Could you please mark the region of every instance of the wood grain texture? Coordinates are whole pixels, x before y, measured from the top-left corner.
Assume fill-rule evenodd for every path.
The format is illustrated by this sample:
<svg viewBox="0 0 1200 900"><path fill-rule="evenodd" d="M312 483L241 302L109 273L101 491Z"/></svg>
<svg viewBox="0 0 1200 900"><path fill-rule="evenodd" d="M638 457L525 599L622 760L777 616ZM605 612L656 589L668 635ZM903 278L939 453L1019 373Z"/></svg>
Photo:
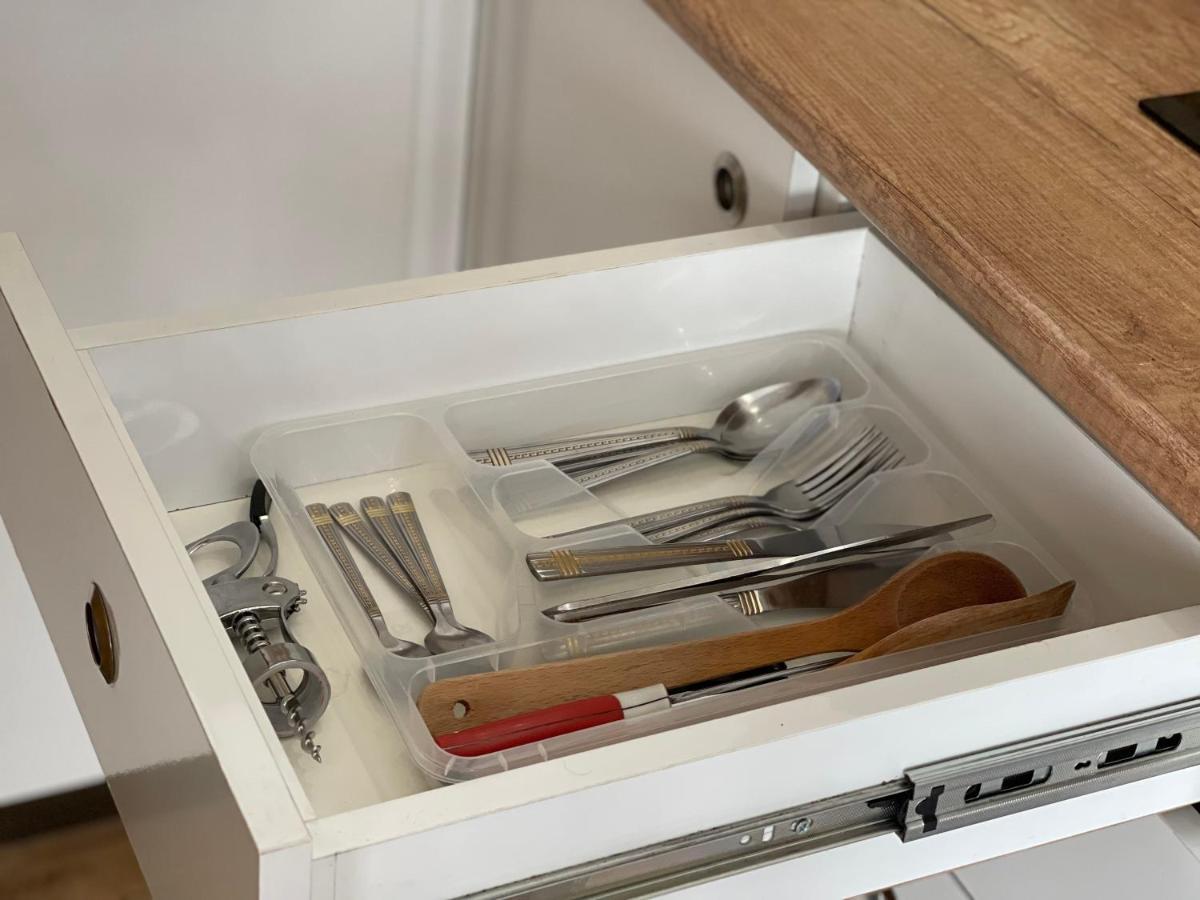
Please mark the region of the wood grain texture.
<svg viewBox="0 0 1200 900"><path fill-rule="evenodd" d="M980 553L953 552L912 563L864 600L828 618L733 634L447 679L430 684L424 689L417 705L434 736L577 700L659 684L672 688L727 676L809 654L866 648L906 625L964 606L1001 602L1023 597L1026 593L1019 579L999 561ZM455 717L454 707L465 703L466 715Z"/></svg>
<svg viewBox="0 0 1200 900"><path fill-rule="evenodd" d="M647 0L652 6L888 236L966 315L1193 529L1200 525L1200 158L1149 122L1137 110L1138 98L1200 88L1200 5L1191 0L1099 0L1071 3L1035 0Z"/></svg>
<svg viewBox="0 0 1200 900"><path fill-rule="evenodd" d="M1075 586L1075 582L1066 582L1047 591L1028 597L985 605L970 606L931 616L906 626L837 664L842 665L918 648L1013 626L1030 623L1062 615L1070 601Z"/></svg>
<svg viewBox="0 0 1200 900"><path fill-rule="evenodd" d="M0 844L0 896L10 900L142 900L150 895L119 819L112 818L52 831L28 838Z"/></svg>

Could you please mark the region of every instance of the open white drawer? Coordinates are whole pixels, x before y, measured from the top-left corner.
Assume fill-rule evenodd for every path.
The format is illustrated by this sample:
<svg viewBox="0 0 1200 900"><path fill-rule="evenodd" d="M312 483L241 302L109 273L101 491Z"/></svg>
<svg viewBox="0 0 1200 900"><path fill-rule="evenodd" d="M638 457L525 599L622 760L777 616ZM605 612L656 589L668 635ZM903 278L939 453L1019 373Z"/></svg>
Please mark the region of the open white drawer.
<svg viewBox="0 0 1200 900"><path fill-rule="evenodd" d="M848 896L1200 799L1195 719L1178 712L1146 727L1181 739L1159 753L1123 721L1088 744L1065 730L1200 697L1200 608L1191 607L1200 570L1200 542L896 256L853 214L301 298L203 320L119 324L66 334L14 236L0 238L0 370L3 374L0 506L152 889L164 896L446 897L507 885L510 893L577 894L633 872L609 857L757 816L781 825L731 832L720 848L697 839L688 875L629 886L630 896L749 868L736 889L743 897L783 871L814 897ZM437 789L414 773L347 647L322 650L336 695L319 729L329 752L322 767L274 736L180 540L239 516L251 472L245 452L257 431L271 423L806 329L844 336L1087 591L1093 628L856 685ZM1049 792L1015 789L970 826L903 841L886 810L852 829L816 802L858 791L845 804L902 789L906 771L1056 732L1062 760L1138 743L1137 757ZM106 597L117 637L117 680L107 685L92 658L83 614L97 584ZM587 874L562 883L521 881L575 865ZM641 873L681 860L677 849L648 854Z"/></svg>

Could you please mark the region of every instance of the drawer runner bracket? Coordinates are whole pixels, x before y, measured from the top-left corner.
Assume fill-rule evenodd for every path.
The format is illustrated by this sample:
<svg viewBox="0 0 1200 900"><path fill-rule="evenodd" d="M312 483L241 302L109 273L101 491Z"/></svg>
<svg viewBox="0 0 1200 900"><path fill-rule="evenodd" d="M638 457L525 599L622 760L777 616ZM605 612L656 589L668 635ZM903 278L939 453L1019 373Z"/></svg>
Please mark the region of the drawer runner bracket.
<svg viewBox="0 0 1200 900"><path fill-rule="evenodd" d="M518 897L533 900L585 897L612 900L660 893L856 841L892 834L907 842L1112 787L1200 765L1200 699L1192 699L910 769L898 780L687 835L470 895L477 900Z"/></svg>
<svg viewBox="0 0 1200 900"><path fill-rule="evenodd" d="M912 841L965 826L1200 764L1200 701L1194 700L1162 707L908 770L904 775L912 787L900 833L904 841Z"/></svg>

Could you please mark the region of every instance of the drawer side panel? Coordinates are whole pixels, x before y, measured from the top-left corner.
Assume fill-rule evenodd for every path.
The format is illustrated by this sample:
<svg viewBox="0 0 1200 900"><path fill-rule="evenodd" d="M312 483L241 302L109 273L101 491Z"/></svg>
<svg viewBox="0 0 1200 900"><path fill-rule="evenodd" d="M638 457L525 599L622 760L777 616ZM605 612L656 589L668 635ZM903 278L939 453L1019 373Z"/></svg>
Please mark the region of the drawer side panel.
<svg viewBox="0 0 1200 900"><path fill-rule="evenodd" d="M7 426L0 430L0 510L79 707L149 885L159 896L258 896L260 855L285 843L302 844L306 833L275 814L270 831L260 823L272 810L264 784L261 796L242 794L243 802L262 801L262 809L244 810L198 714L193 697L168 646L116 523L122 516L137 536L133 544L142 555L158 538L160 570L173 561L167 537L154 528L153 508L107 417L15 237L0 235L0 352L0 414ZM116 678L108 685L92 658L84 612L96 586L101 588L116 638ZM190 583L179 570L181 590L160 592L186 609L194 600ZM194 644L214 638L200 616ZM97 471L108 489L105 501Z"/></svg>

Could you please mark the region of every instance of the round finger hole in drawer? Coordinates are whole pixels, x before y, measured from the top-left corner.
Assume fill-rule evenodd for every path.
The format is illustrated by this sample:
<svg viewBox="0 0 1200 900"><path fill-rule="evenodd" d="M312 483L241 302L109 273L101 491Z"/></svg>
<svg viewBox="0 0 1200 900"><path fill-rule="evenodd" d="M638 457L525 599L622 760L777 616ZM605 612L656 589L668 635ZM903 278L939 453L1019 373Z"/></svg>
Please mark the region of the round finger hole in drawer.
<svg viewBox="0 0 1200 900"><path fill-rule="evenodd" d="M118 673L118 653L115 627L108 604L99 585L93 584L92 594L85 607L85 622L88 642L92 657L106 683L112 684L116 681Z"/></svg>

